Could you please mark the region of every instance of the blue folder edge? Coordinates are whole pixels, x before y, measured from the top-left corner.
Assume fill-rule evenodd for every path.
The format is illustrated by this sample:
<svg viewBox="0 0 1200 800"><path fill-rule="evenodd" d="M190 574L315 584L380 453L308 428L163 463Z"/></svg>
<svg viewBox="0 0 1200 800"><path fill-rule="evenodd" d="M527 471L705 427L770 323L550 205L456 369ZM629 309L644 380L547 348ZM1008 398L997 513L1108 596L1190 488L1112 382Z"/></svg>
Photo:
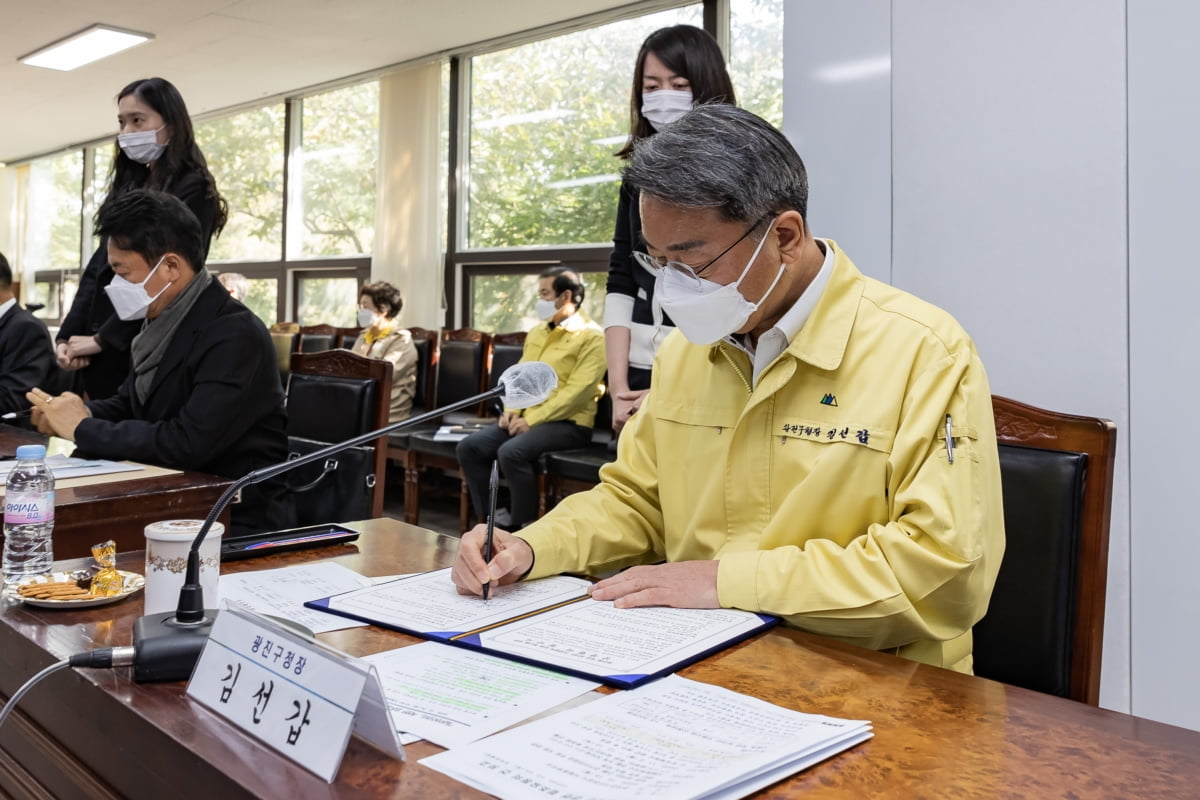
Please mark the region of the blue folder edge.
<svg viewBox="0 0 1200 800"><path fill-rule="evenodd" d="M559 673L601 682L609 686L622 689L631 689L653 680L670 674L741 642L775 625L780 621L778 617L755 613L761 624L713 647L681 660L655 673L626 675L602 675L567 668L552 663L488 648L481 645L478 634L463 636L462 632L421 632L382 623L376 620L329 607L330 597L304 602L306 607L367 623L380 627L434 641L441 642L531 665Z"/></svg>

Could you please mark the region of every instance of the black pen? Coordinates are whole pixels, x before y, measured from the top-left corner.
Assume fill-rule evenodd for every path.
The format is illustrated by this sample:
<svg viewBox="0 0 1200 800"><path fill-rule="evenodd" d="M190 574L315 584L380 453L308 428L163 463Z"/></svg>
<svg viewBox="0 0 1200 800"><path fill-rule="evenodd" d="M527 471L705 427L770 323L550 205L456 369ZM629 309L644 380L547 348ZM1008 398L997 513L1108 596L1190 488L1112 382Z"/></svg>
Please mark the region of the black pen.
<svg viewBox="0 0 1200 800"><path fill-rule="evenodd" d="M32 408L11 412L0 415L0 419L9 420L24 418L31 416Z"/></svg>
<svg viewBox="0 0 1200 800"><path fill-rule="evenodd" d="M954 464L954 442L952 430L952 417L948 412L945 416L945 435L946 433L945 445L949 464Z"/></svg>
<svg viewBox="0 0 1200 800"><path fill-rule="evenodd" d="M494 460L492 466L489 482L489 499L485 538L483 550L483 556L485 564L491 562L493 550L493 540L498 487L498 461ZM490 581L484 583L482 589L482 597L486 601L489 595Z"/></svg>

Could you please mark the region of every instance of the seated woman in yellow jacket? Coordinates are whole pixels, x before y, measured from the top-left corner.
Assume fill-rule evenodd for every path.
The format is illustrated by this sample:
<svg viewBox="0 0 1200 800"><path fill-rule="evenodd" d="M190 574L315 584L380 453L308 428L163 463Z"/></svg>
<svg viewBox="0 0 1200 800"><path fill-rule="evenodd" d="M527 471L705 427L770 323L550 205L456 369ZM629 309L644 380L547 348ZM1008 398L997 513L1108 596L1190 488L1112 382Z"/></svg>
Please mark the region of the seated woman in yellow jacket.
<svg viewBox="0 0 1200 800"><path fill-rule="evenodd" d="M398 319L403 303L399 290L388 282L365 283L360 293L358 322L364 329L352 347L354 353L372 358L387 360L393 364L393 375L389 421L394 422L410 417L415 392L417 359L418 355L409 331L399 325Z"/></svg>

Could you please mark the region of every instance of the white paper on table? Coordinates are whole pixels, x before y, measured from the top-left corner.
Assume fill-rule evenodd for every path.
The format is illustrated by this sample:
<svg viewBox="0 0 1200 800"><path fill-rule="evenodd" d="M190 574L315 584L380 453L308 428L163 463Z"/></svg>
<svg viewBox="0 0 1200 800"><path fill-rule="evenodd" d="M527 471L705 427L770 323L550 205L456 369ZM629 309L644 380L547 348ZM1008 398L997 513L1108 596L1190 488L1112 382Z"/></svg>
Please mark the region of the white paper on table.
<svg viewBox="0 0 1200 800"><path fill-rule="evenodd" d="M329 598L328 608L372 620L376 623L442 639L502 622L572 599L586 596L590 582L580 578L558 576L498 586L487 602L474 596L460 595L450 578L450 569L446 568L371 587L364 590Z"/></svg>
<svg viewBox="0 0 1200 800"><path fill-rule="evenodd" d="M219 579L219 595L223 602L234 601L243 604L259 614L281 617L299 624L316 633L363 626L368 624L308 609L304 605L305 601L359 588L369 584L371 580L342 565L331 561L250 572L221 575Z"/></svg>
<svg viewBox="0 0 1200 800"><path fill-rule="evenodd" d="M44 460L56 480L60 480L121 472L140 471L145 467L134 464L98 459L91 460L60 455L48 455ZM15 459L0 461L0 485L4 482L8 475L18 462Z"/></svg>
<svg viewBox="0 0 1200 800"><path fill-rule="evenodd" d="M447 748L459 746L502 730L595 689L599 684L500 658L438 643L428 642L366 656L362 660L373 664L380 676L394 727L403 734L411 734Z"/></svg>
<svg viewBox="0 0 1200 800"><path fill-rule="evenodd" d="M744 610L719 608L708 609L653 607L626 609L616 608L611 601L588 600L546 611L479 634L479 644L490 651L507 653L587 674L606 676L652 674L669 669L683 658L725 647L731 641L762 627L762 618Z"/></svg>
<svg viewBox="0 0 1200 800"><path fill-rule="evenodd" d="M630 797L653 797L659 800L742 797L872 736L869 723L800 713L725 689L672 675L634 690L615 694L467 745L422 759L423 764L481 790L505 799L538 796L570 797L574 800L624 800Z"/></svg>

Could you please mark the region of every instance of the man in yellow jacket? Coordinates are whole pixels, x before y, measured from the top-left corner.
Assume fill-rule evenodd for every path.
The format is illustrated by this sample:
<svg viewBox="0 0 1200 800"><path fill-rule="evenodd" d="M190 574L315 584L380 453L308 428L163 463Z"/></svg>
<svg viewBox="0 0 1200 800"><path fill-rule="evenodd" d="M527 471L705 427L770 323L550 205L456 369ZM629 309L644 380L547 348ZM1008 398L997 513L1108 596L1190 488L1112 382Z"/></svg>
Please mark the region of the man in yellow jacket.
<svg viewBox="0 0 1200 800"><path fill-rule="evenodd" d="M656 296L677 326L657 354L649 396L620 439L617 461L603 468L599 486L569 498L518 536L497 535L491 564L482 560L479 529L465 535L452 575L461 593L479 593L484 580L503 582L564 572L600 573L640 564L597 583L592 596L622 606L731 607L780 615L792 626L964 672L972 669L971 628L985 613L1004 549L1000 477L988 379L972 342L950 314L862 274L835 242L814 238L807 226L807 179L802 161L782 134L751 113L729 106L702 106L638 145L625 176L640 192L647 267L658 272Z"/></svg>
<svg viewBox="0 0 1200 800"><path fill-rule="evenodd" d="M510 489L511 511L505 524L514 531L537 517L538 495L534 466L544 452L582 448L590 442L606 364L603 330L580 309L586 291L578 274L563 267L548 268L539 277L538 317L546 321L527 333L521 361L543 361L555 369L558 385L542 404L523 410L504 410L496 425L477 432L460 441L455 452L465 476L476 514L482 517L488 510L488 485L492 460L497 460Z"/></svg>

